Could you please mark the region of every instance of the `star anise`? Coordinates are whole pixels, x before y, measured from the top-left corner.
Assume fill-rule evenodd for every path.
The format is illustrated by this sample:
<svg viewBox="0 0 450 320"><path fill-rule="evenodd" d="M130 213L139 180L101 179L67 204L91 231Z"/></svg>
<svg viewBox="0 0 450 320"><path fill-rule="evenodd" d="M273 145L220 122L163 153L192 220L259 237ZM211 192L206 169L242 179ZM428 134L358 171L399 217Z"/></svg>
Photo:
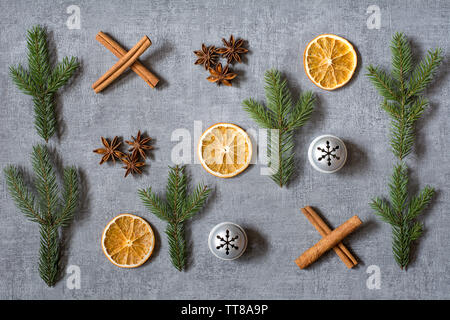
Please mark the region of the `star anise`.
<svg viewBox="0 0 450 320"><path fill-rule="evenodd" d="M142 172L139 168L145 166L145 162L141 162L137 161L139 160L137 156L133 156L132 154L126 154L121 160L126 165L122 168L126 169L125 176L126 178L129 173L136 174L134 173L141 174L142 174Z"/></svg>
<svg viewBox="0 0 450 320"><path fill-rule="evenodd" d="M221 63L218 63L215 68L216 69L210 68L209 67L209 71L211 75L207 78L208 81L217 83L219 86L219 84L223 84L227 86L232 86L230 80L234 79L237 75L236 73L229 72L229 68L228 64L225 68L223 68Z"/></svg>
<svg viewBox="0 0 450 320"><path fill-rule="evenodd" d="M144 160L146 157L146 155L145 151L153 149L153 147L147 144L151 139L150 137L144 138L142 139L141 133L139 129L136 138L132 136L131 137L132 141L130 141L126 140L125 142L132 147L129 150L130 153L131 151L133 156L138 156L136 155L140 154Z"/></svg>
<svg viewBox="0 0 450 320"><path fill-rule="evenodd" d="M223 55L227 60L227 63L232 63L236 62L240 63L241 59L240 54L248 53L248 49L241 47L244 43L244 39L238 39L236 42L233 35L231 35L229 41L227 41L223 38L222 40L225 47L216 49L216 52Z"/></svg>
<svg viewBox="0 0 450 320"><path fill-rule="evenodd" d="M115 164L115 158L119 159L120 160L124 155L123 153L117 150L117 149L121 144L122 143L118 141L118 137L116 135L110 144L108 140L103 137L101 137L102 145L103 143L104 148L99 148L92 151L99 154L103 154L103 156L99 164L101 165L102 164L107 161L111 158Z"/></svg>
<svg viewBox="0 0 450 320"><path fill-rule="evenodd" d="M218 54L217 56L215 46L211 46L207 47L203 44L202 45L202 50L194 51L194 53L198 58L195 62L194 64L200 64L204 66L205 70L208 70L210 67L215 65L218 59Z"/></svg>

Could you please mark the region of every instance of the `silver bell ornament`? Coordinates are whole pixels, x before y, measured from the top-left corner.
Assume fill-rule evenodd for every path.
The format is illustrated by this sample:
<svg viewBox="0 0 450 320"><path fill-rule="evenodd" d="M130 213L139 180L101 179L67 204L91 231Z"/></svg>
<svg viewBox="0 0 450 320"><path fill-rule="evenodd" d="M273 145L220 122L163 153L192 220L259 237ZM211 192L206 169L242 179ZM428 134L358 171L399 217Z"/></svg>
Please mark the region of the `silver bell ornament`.
<svg viewBox="0 0 450 320"><path fill-rule="evenodd" d="M339 138L335 136L326 134L328 135L322 135L314 139L311 143L309 147L308 154L308 158L313 168L323 173L332 173L336 172L341 169L344 165L347 159L347 150L345 145L343 141Z"/></svg>
<svg viewBox="0 0 450 320"><path fill-rule="evenodd" d="M246 249L247 245L247 236L243 228L236 224L229 222L224 222L215 226L211 231L209 235L208 244L209 248L214 255L219 258L225 260L233 260L239 258L243 254Z"/></svg>

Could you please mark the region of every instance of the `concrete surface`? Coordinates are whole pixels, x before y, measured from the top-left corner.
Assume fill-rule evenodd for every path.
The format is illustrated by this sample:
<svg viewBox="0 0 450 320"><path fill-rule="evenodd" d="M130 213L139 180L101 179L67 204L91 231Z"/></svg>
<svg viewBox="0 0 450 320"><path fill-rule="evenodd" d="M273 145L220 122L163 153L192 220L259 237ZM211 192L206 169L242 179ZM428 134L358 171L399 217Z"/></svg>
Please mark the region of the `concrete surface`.
<svg viewBox="0 0 450 320"><path fill-rule="evenodd" d="M427 231L414 251L413 261L406 273L396 266L391 253L391 229L372 214L368 204L372 196L385 195L394 159L388 147L389 118L379 107L381 99L364 75L368 63L390 67L389 43L394 31L405 31L412 43L415 60L421 58L427 49L439 46L449 55L450 2L446 1L135 1L1 1L0 15L1 146L0 165L17 164L31 174L30 153L34 144L43 142L34 131L31 99L19 92L8 76L8 65L26 62L26 30L38 22L49 28L51 48L56 50L59 59L66 55L78 56L83 66L74 81L58 97L61 133L48 144L58 152L65 164L74 164L81 170L83 182L83 201L72 227L63 232L67 242L63 265L80 267L82 288L72 290L67 286L68 274L53 288L48 288L38 276L37 267L39 235L37 225L27 221L17 209L7 192L3 175L0 184L0 299L286 299L385 299L405 299L450 298L449 215L450 158L445 153L450 144L448 113L450 79L447 59L431 88L426 93L432 105L418 125L416 149L407 160L412 172L411 190L415 191L429 183L439 191L423 218ZM314 90L319 102L312 120L296 134L296 159L298 175L287 189L280 189L267 177L260 175L260 165L254 165L234 179L222 180L209 174L198 164L188 165L192 185L203 180L215 190L206 207L186 228L191 251L187 272L179 273L169 263L164 223L148 212L138 199L136 189L151 186L157 191L164 191L172 149L178 143L170 140L175 129L185 128L191 133L191 149L194 150L194 121L202 121L203 129L217 122L232 122L246 129L258 128L242 109L241 102L249 96L264 101L263 74L268 68L278 68L286 77L295 96L302 90ZM339 91L327 92L316 87L307 79L302 66L302 53L307 42L320 33L334 33L345 37L355 45L359 54L359 67L351 82ZM116 268L103 255L99 242L103 228L111 218L122 212L131 212L147 219L157 232L158 247L149 261L139 269L127 270ZM348 270L332 251L307 270L300 270L293 260L321 238L298 209L306 205L315 206L334 228L356 213L364 222L364 226L344 241L362 263L353 270ZM152 90L134 73L128 72L101 94L94 93L90 85L115 62L116 58L94 39L100 29L129 49L146 33L154 43L142 57L142 62L162 79L158 89ZM98 165L99 156L91 152L100 145L100 136L128 138L140 129L156 139L154 158L144 176L123 178L124 171L118 166ZM251 52L237 69L239 79L232 88L218 87L206 81L207 72L194 64L195 58L192 51L200 48L202 43L220 45L222 38L231 34L246 39ZM346 142L349 152L348 162L339 173L327 175L314 171L307 161L307 148L312 138L325 133L337 135ZM208 235L214 224L233 220L248 231L249 247L245 255L236 261L223 262L210 253L207 246ZM368 29L366 9L375 4L381 9L381 29ZM369 290L366 285L369 265L380 266L381 289ZM77 4L81 14L81 29L68 29L66 8Z"/></svg>

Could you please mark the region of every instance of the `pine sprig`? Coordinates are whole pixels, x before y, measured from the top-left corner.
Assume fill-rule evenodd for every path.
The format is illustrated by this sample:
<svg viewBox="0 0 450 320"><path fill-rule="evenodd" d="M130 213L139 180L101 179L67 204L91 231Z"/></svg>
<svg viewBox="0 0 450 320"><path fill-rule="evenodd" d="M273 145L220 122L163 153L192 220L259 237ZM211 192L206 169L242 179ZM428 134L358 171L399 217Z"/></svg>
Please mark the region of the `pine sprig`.
<svg viewBox="0 0 450 320"><path fill-rule="evenodd" d="M302 127L309 119L313 111L314 107L315 100L313 92L308 91L301 95L296 104L294 108L290 114L288 124L288 131L290 131Z"/></svg>
<svg viewBox="0 0 450 320"><path fill-rule="evenodd" d="M273 181L281 187L285 186L288 182L294 171L294 150L293 131L283 131L279 130L274 132L272 130L270 133L270 137L268 140L268 149L269 149L267 153L270 159L269 163L269 167L275 169L273 174L269 176ZM276 154L273 156L272 154Z"/></svg>
<svg viewBox="0 0 450 320"><path fill-rule="evenodd" d="M392 72L394 79L396 79L400 85L400 92L403 92L405 88L405 82L409 75L412 69L412 53L411 48L405 36L401 33L396 33L393 38L391 43L392 63Z"/></svg>
<svg viewBox="0 0 450 320"><path fill-rule="evenodd" d="M76 70L79 66L78 60L74 57L69 58L64 56L62 62L58 63L54 69L48 80L48 84L47 91L50 93L54 93L68 82Z"/></svg>
<svg viewBox="0 0 450 320"><path fill-rule="evenodd" d="M384 100L382 108L387 111L392 119L391 138L391 147L394 154L399 160L402 160L411 153L415 137L414 134L414 126L416 121L420 118L424 111L428 106L428 101L419 95L432 80L443 58L441 49L430 50L424 60L412 71L412 54L410 45L406 37L403 33L396 33L393 38L391 45L392 59L392 75L377 67L370 65L367 70L367 75Z"/></svg>
<svg viewBox="0 0 450 320"><path fill-rule="evenodd" d="M56 175L50 161L50 156L45 146L41 145L33 146L32 160L33 168L35 175L35 187L40 199L40 210L42 213L47 224L53 224L53 216L52 214L57 212L60 206L59 192L56 180Z"/></svg>
<svg viewBox="0 0 450 320"><path fill-rule="evenodd" d="M408 183L408 177L407 168L404 163L399 163L394 169L389 187L390 187L390 203L386 200L375 198L371 202L370 206L381 219L392 226L393 234L392 248L395 260L402 269L406 268L409 262L411 243L420 238L423 228L422 224L415 220L430 203L435 191L432 187L427 186L416 196L409 199L407 187Z"/></svg>
<svg viewBox="0 0 450 320"><path fill-rule="evenodd" d="M58 276L59 252L59 236L57 228L49 224L40 225L40 241L39 260L39 264L38 269L41 277L48 286L53 286L56 282Z"/></svg>
<svg viewBox="0 0 450 320"><path fill-rule="evenodd" d="M264 80L265 82L266 107L252 99L247 99L243 101L243 108L249 115L260 127L274 130L269 130L267 145L267 154L270 160L269 167L273 169L273 174L269 177L281 187L286 186L294 171L294 137L293 132L304 125L310 117L315 103L315 98L312 92L306 92L301 95L295 105L293 105L291 95L288 89L286 80L282 80L280 72L273 69L266 71Z"/></svg>
<svg viewBox="0 0 450 320"><path fill-rule="evenodd" d="M181 271L185 268L187 256L186 255L186 243L184 235L184 222L198 213L205 203L211 190L206 186L202 184L198 185L192 194L188 195L187 190L188 178L185 172L185 166L177 166L173 167L169 167L168 181L166 189L166 193L165 200L162 199L153 192L151 188L143 189L138 190L139 196L145 207L159 218L168 222L167 227L165 232L168 238L169 246L169 254L173 265L177 270Z"/></svg>
<svg viewBox="0 0 450 320"><path fill-rule="evenodd" d="M182 271L186 264L186 242L185 240L183 224L178 222L172 222L167 225L165 232L168 238L169 248L169 255L171 259L172 264L178 271Z"/></svg>
<svg viewBox="0 0 450 320"><path fill-rule="evenodd" d="M443 59L443 52L441 48L436 48L436 49L428 51L427 55L414 70L409 81L408 86L408 98L413 97L423 92L426 88L431 82L441 63Z"/></svg>
<svg viewBox="0 0 450 320"><path fill-rule="evenodd" d="M63 194L62 201L63 205L62 210L57 211L59 214L56 215L54 221L54 225L63 227L67 227L73 219L78 203L79 196L78 175L77 171L75 167L68 167L64 168L63 177Z"/></svg>
<svg viewBox="0 0 450 320"><path fill-rule="evenodd" d="M272 127L275 122L273 112L270 110L265 108L264 106L250 98L243 101L243 108L258 125L263 128L268 129L272 128Z"/></svg>
<svg viewBox="0 0 450 320"><path fill-rule="evenodd" d="M35 86L35 84L29 73L24 69L22 65L19 64L17 67L11 66L9 67L10 75L13 81L18 88L24 93L28 95L35 96L39 95L37 94L38 90Z"/></svg>
<svg viewBox="0 0 450 320"><path fill-rule="evenodd" d="M406 165L402 160L413 151L412 150L415 138L414 133L415 122L419 120L428 106L428 100L420 95L432 80L443 58L441 49L430 50L422 62L413 71L411 47L405 35L401 33L396 33L391 42L392 62L392 75L376 67L369 66L367 75L384 100L381 105L382 109L386 111L391 118L390 144L394 155L400 162L394 169L389 186L390 201L379 198L374 198L370 205L376 214L384 221L391 225L393 234L392 247L394 257L400 268L405 270L410 260L410 250L412 242L420 238L423 231L423 226L421 222L415 220L430 203L435 192L432 187L426 186L417 196L409 197L408 190L408 174Z"/></svg>
<svg viewBox="0 0 450 320"><path fill-rule="evenodd" d="M59 232L59 228L67 226L72 219L78 203L79 192L78 179L78 175L76 169L71 167L64 169L63 183L64 187L61 198L56 179L55 171L50 160L50 155L46 145L38 145L33 148L32 157L33 169L35 174L34 185L38 200L36 204L35 198L32 193L25 184L23 177L17 168L10 166L6 167L4 171L9 192L18 207L28 219L39 224L40 228L39 272L41 277L48 286L53 286L57 281L60 251Z"/></svg>
<svg viewBox="0 0 450 320"><path fill-rule="evenodd" d="M210 191L207 186L201 183L197 187L195 191L190 195L187 198L185 202L181 217L182 222L191 218L200 211L207 199Z"/></svg>
<svg viewBox="0 0 450 320"><path fill-rule="evenodd" d="M44 217L42 217L38 207L35 202L35 197L29 190L26 186L22 175L16 167L10 165L5 168L4 172L9 192L18 207L30 221L39 223L44 224L45 222Z"/></svg>
<svg viewBox="0 0 450 320"><path fill-rule="evenodd" d="M159 218L165 221L170 221L171 217L169 208L166 202L164 201L154 193L150 187L148 188L139 190L138 193L145 207Z"/></svg>
<svg viewBox="0 0 450 320"><path fill-rule="evenodd" d="M168 182L167 184L166 197L167 203L169 207L172 219L177 220L181 215L186 198L187 184L187 177L184 173L184 167L175 166L169 170Z"/></svg>
<svg viewBox="0 0 450 320"><path fill-rule="evenodd" d="M66 57L52 70L50 65L50 61L47 43L47 37L45 29L40 26L36 26L28 31L27 36L28 58L28 65L29 71L25 70L22 65L14 66L10 66L10 76L17 87L24 93L33 97L35 117L35 126L39 135L47 142L51 136L55 133L57 124L55 109L54 96L58 89L66 84L79 66L77 59L73 57L70 58Z"/></svg>
<svg viewBox="0 0 450 320"><path fill-rule="evenodd" d="M45 89L45 83L50 74L50 65L47 42L47 36L45 30L40 26L35 26L27 31L28 64L29 66L31 76L38 88L42 90Z"/></svg>
<svg viewBox="0 0 450 320"><path fill-rule="evenodd" d="M372 83L378 91L386 100L391 101L399 101L399 94L396 89L396 85L395 80L390 77L386 72L376 67L369 65L368 69L368 73L367 75L370 79Z"/></svg>

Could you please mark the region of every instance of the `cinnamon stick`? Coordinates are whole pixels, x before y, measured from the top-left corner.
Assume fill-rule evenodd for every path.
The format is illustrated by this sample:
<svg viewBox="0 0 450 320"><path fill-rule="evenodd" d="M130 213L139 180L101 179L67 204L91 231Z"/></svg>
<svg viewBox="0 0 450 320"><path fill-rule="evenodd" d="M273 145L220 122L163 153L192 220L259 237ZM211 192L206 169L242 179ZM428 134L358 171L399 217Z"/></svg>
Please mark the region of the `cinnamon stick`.
<svg viewBox="0 0 450 320"><path fill-rule="evenodd" d="M117 57L122 58L127 52L123 47L106 34L101 31L96 35L96 40L100 43ZM150 87L154 88L160 80L144 66L141 62L137 60L132 64L130 68L144 80ZM151 39L150 42L151 46Z"/></svg>
<svg viewBox="0 0 450 320"><path fill-rule="evenodd" d="M320 240L312 247L307 250L299 257L294 262L302 269L307 267L314 262L321 256L326 252L334 247L344 239L348 235L359 227L363 222L355 215L325 236Z"/></svg>
<svg viewBox="0 0 450 320"><path fill-rule="evenodd" d="M146 35L131 49L126 53L123 57L102 76L91 86L97 94L105 88L124 72L127 68L131 66L138 58L150 45L150 41Z"/></svg>
<svg viewBox="0 0 450 320"><path fill-rule="evenodd" d="M314 210L309 206L300 209L305 216L316 229L323 237L329 234L332 230L328 226ZM357 261L349 251L344 245L343 243L339 243L338 245L333 248L334 251L349 269L353 267L357 264Z"/></svg>

